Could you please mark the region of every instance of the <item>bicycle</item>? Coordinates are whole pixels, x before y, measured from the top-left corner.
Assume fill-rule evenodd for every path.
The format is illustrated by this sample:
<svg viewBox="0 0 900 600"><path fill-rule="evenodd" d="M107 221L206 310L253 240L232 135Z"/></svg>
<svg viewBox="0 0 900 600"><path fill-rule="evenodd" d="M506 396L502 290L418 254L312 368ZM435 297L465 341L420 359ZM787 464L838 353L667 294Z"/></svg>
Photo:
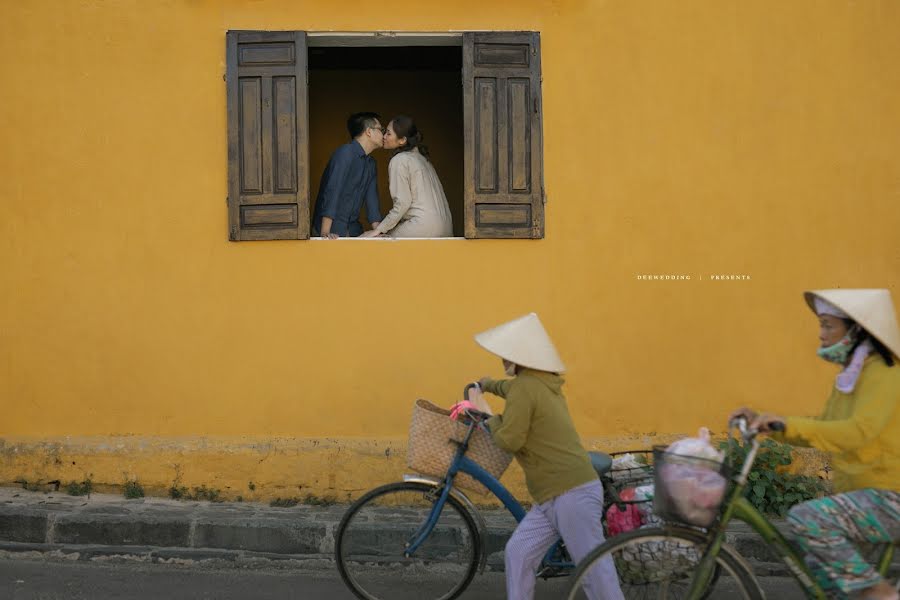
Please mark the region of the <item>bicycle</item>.
<svg viewBox="0 0 900 600"><path fill-rule="evenodd" d="M414 475L369 491L352 504L345 513L335 535L335 560L343 581L357 597L366 600L381 600L397 597L402 587L413 587L420 599L451 600L462 594L472 581L476 573L485 569L489 553L503 548L488 548L488 528L483 516L464 492L453 484L458 473L468 474L485 487L519 523L527 512L503 484L466 455L471 437L488 415L467 409L467 431L462 441L449 440L458 447L443 478ZM567 553L563 542L559 540L546 552L537 576L546 579L568 575L576 568ZM590 451L591 462L605 486L604 520L608 506L633 504L618 497L617 488L607 475L612 466L612 455ZM426 584L439 585L443 588L429 595L423 589ZM464 399L476 384L468 384L463 393Z"/></svg>
<svg viewBox="0 0 900 600"><path fill-rule="evenodd" d="M745 444L751 445L741 469L737 472L714 521L706 528L691 527L667 520L662 526L636 529L612 538L591 552L577 567L567 599L578 600L585 597L581 585L587 572L601 560L611 557L616 563L625 597L683 598L689 600L701 598L719 569L731 576L731 584L737 589L728 596L754 600L764 599L765 595L751 567L725 540L726 527L733 518L747 523L774 550L811 600L824 600L827 596L816 581L796 548L744 497L749 474L759 449L758 432L748 429L746 419L737 418L729 422L729 439L733 439L733 432L737 430ZM878 572L886 577L894 554L894 545L886 544L881 548L876 562ZM662 484L657 476L657 495ZM660 465L656 460L657 474ZM670 515L662 514L664 520Z"/></svg>

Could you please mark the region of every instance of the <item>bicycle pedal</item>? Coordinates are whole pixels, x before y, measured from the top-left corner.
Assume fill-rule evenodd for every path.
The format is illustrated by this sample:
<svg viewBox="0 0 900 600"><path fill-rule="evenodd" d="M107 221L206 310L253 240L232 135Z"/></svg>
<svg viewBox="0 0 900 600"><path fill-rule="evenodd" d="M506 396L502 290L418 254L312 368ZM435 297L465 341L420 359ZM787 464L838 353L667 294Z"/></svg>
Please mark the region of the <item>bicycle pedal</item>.
<svg viewBox="0 0 900 600"><path fill-rule="evenodd" d="M553 578L564 577L569 576L569 571L555 567L546 567L537 572L537 577L545 580Z"/></svg>

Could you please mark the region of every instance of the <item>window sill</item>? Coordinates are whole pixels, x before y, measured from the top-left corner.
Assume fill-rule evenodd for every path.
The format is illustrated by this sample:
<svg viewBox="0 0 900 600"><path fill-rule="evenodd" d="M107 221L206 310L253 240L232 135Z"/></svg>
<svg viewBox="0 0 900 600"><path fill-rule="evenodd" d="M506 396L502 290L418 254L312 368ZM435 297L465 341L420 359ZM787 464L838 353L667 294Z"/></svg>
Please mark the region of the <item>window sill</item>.
<svg viewBox="0 0 900 600"><path fill-rule="evenodd" d="M395 238L389 237L368 237L364 238L360 237L341 237L334 240L321 237L310 237L310 241L328 241L332 242L341 241L356 241L365 242L369 241L376 242L391 242L414 241L418 241L429 240L433 241L454 240L466 240L466 237L440 237L436 238L424 237Z"/></svg>

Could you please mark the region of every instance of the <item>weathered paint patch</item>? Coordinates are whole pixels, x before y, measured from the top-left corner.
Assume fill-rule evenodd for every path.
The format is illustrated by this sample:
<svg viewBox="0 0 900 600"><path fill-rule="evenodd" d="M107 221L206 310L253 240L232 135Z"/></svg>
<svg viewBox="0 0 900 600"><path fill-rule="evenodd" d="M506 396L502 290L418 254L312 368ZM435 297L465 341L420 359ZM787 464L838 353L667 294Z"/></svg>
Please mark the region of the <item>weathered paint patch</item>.
<svg viewBox="0 0 900 600"><path fill-rule="evenodd" d="M346 501L357 497L370 488L399 479L410 471L406 465L406 440L394 438L372 439L345 438L233 437L188 437L99 436L37 439L33 438L0 438L0 485L15 485L15 481L23 479L29 482L80 481L90 476L97 492L118 488L127 479L138 479L148 495L165 496L175 482L188 488L204 486L220 489L222 498L264 501L279 497L312 497ZM666 444L683 435L623 436L585 440L587 449L611 452L652 448L654 444ZM514 462L501 480L520 499L528 499L521 468ZM825 465L821 454L805 451L798 456L798 471L815 474ZM492 503L492 497L475 497L479 503Z"/></svg>

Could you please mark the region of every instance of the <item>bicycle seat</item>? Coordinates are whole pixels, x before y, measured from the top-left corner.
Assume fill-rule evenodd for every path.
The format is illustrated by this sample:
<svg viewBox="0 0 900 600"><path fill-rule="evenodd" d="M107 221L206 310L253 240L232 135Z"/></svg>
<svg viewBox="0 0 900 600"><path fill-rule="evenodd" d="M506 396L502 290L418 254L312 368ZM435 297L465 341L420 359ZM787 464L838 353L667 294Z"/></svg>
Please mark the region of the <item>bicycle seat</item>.
<svg viewBox="0 0 900 600"><path fill-rule="evenodd" d="M600 477L610 471L612 464L612 457L605 453L592 451L588 453L593 467Z"/></svg>

